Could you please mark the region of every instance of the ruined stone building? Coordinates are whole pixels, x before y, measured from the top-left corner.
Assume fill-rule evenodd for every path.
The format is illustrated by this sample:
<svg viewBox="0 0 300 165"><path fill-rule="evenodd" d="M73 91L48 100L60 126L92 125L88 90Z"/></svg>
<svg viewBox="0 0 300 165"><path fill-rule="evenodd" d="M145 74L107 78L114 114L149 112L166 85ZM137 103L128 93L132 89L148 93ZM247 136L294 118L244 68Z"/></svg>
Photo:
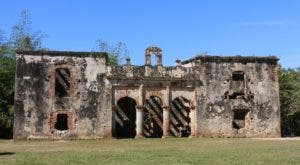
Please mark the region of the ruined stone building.
<svg viewBox="0 0 300 165"><path fill-rule="evenodd" d="M141 66L132 65L128 59L126 65L111 66L106 63L108 58L106 53L92 52L33 51L18 52L17 57L14 130L14 139L94 139L106 137L126 138L143 137L194 137L198 136L213 137L277 137L281 136L280 129L279 90L277 73L278 67L277 63L278 59L272 56L265 57L219 56L204 56L200 55L185 61L176 60L176 66L163 67L161 49L151 45L145 51L145 65ZM155 56L156 64L151 63L151 56Z"/></svg>

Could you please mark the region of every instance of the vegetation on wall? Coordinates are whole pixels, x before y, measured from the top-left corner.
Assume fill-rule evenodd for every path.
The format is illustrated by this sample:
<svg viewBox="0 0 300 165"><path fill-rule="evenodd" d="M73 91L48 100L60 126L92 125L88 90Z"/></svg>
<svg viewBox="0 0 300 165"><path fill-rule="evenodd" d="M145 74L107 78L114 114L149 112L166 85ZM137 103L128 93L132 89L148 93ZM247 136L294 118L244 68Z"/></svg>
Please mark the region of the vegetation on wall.
<svg viewBox="0 0 300 165"><path fill-rule="evenodd" d="M116 44L111 44L106 41L102 40L103 39L98 39L96 42L96 50L102 52L107 52L108 54L108 59L107 64L111 65L115 65L120 64L120 60L121 61L129 56L129 51L125 43L121 42L117 42Z"/></svg>

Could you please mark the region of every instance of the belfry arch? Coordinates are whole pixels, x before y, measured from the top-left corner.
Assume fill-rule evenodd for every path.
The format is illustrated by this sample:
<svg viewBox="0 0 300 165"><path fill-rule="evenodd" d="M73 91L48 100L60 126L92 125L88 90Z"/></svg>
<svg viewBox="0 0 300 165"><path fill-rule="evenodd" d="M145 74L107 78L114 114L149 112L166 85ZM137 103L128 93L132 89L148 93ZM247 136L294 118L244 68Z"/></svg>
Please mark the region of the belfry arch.
<svg viewBox="0 0 300 165"><path fill-rule="evenodd" d="M145 65L148 66L152 66L150 65L157 66L162 66L162 51L159 47L155 46L151 46L147 48L146 47L145 54ZM151 55L154 54L156 58L155 57L156 61L156 64L151 64Z"/></svg>

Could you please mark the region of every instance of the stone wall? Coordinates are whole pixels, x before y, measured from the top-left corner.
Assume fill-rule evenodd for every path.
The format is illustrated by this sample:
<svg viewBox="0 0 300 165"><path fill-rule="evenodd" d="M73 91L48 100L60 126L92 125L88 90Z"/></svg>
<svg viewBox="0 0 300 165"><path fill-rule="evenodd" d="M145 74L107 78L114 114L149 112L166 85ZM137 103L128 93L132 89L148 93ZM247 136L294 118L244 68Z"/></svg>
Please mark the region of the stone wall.
<svg viewBox="0 0 300 165"><path fill-rule="evenodd" d="M162 65L162 52L160 48L152 46L145 50L145 65L141 66L130 65L130 58L125 65L111 66L106 65L107 54L91 52L62 52L50 51L18 52L17 59L15 106L14 139L93 139L107 137L125 138L142 137L194 137L198 136L219 137L280 137L279 87L277 73L277 57L245 57L237 56L229 57L207 56L199 56L183 62L176 60L176 66L166 67ZM156 66L149 61L153 53L157 58Z"/></svg>
<svg viewBox="0 0 300 165"><path fill-rule="evenodd" d="M111 94L108 89L110 85L106 79L106 53L63 52L51 52L19 52L17 56L16 87L15 104L14 139L47 138L51 138L55 139L60 138L97 138L105 136L110 136L111 128ZM62 121L57 120L57 114L66 114L66 119L60 115ZM59 130L54 127L56 123L61 125L56 127L67 128Z"/></svg>
<svg viewBox="0 0 300 165"><path fill-rule="evenodd" d="M197 127L199 136L220 137L281 137L280 128L279 87L277 73L278 69L276 57L200 57L185 64L196 67L201 74L199 76L203 81L203 87L197 96Z"/></svg>

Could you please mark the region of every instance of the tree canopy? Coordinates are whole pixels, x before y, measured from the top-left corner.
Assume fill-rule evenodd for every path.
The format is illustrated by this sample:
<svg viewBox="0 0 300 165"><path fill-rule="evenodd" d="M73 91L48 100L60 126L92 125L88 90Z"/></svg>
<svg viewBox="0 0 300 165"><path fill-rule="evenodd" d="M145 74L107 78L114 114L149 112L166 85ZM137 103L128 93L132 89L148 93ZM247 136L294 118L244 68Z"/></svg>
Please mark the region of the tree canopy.
<svg viewBox="0 0 300 165"><path fill-rule="evenodd" d="M26 10L22 10L20 19L18 23L12 27L12 31L8 40L4 35L4 34L0 29L0 138L12 138L13 116L14 94L15 72L15 50L35 50L42 49L42 41L45 36L42 32L38 31L39 32L32 32L31 27L31 22L30 13Z"/></svg>
<svg viewBox="0 0 300 165"><path fill-rule="evenodd" d="M121 61L125 58L129 57L129 51L125 43L121 42L117 42L116 44L111 44L106 41L102 40L103 39L98 39L96 42L96 50L102 52L107 52L109 57L108 58L108 62L106 62L110 65L115 65L120 64Z"/></svg>
<svg viewBox="0 0 300 165"><path fill-rule="evenodd" d="M21 13L20 19L18 23L13 26L12 31L10 37L10 42L12 49L17 50L33 50L42 49L42 42L46 35L40 31L32 32L32 31L31 27L32 23L29 11L27 10L23 10Z"/></svg>
<svg viewBox="0 0 300 165"><path fill-rule="evenodd" d="M298 69L281 69L280 72L279 77L280 89L281 119L282 131L284 135L299 136L300 134L300 68L296 68Z"/></svg>

